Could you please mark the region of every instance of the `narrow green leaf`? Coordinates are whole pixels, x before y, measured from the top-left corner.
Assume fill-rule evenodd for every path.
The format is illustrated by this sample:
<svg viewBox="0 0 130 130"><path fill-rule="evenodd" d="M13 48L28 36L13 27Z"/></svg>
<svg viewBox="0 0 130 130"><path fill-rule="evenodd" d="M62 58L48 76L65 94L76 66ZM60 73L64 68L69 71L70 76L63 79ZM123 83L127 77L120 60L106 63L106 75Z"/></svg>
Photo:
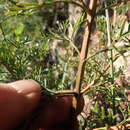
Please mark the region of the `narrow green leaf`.
<svg viewBox="0 0 130 130"><path fill-rule="evenodd" d="M35 2L19 2L15 5L20 6L39 6L39 4Z"/></svg>

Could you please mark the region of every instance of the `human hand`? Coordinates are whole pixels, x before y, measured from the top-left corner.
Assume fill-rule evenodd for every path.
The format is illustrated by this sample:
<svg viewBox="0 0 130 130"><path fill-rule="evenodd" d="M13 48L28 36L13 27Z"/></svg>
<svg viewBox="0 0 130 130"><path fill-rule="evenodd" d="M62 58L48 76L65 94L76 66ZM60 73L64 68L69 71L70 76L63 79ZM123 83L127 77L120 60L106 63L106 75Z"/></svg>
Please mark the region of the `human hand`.
<svg viewBox="0 0 130 130"><path fill-rule="evenodd" d="M0 83L0 130L11 130L15 128L27 117L28 117L37 106L40 99L40 92L41 94L40 86L38 83L32 80L20 80L15 82L9 83Z"/></svg>
<svg viewBox="0 0 130 130"><path fill-rule="evenodd" d="M32 120L29 130L77 130L78 128L78 124L76 116L82 111L84 105L84 101L82 97L79 103L80 104L76 115L74 115L75 113L73 112L74 108L73 107L75 100L76 100L74 96L62 96L53 95L48 97L47 95L42 95L41 97L41 92L40 85L36 82L32 80L21 80L19 81L18 81L6 84L0 84L0 130L12 130L18 126L23 120L30 116L35 108L38 108L39 104L40 106L40 111L38 111L39 115L35 118L37 119ZM49 102L48 98L52 98ZM39 103L39 102L42 98L42 102Z"/></svg>

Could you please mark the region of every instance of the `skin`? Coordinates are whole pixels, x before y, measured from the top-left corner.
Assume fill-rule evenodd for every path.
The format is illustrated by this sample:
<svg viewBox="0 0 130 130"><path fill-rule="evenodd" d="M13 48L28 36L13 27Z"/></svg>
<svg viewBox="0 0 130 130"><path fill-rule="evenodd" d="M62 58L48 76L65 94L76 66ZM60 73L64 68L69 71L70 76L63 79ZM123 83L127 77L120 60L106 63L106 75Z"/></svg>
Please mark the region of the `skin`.
<svg viewBox="0 0 130 130"><path fill-rule="evenodd" d="M29 116L36 107L38 105L40 98L40 85L36 82L32 80L22 80L18 81L6 84L2 83L0 83L0 130L11 130L15 128L28 116Z"/></svg>
<svg viewBox="0 0 130 130"><path fill-rule="evenodd" d="M78 127L77 116L83 109L84 104L84 100L82 96L79 100L79 102L77 112L76 114L75 111L73 107L73 103L75 103L75 97L73 96L60 96L56 98L56 96L50 96L50 101L46 100L49 97L43 96L42 98L42 102L40 104L40 108L38 113L40 113L33 121L29 130L37 130L35 129L42 130L78 130Z"/></svg>
<svg viewBox="0 0 130 130"><path fill-rule="evenodd" d="M55 96L51 96L51 100L49 101L47 96L43 95L44 96L41 96L41 92L40 85L36 82L32 80L21 80L16 82L8 83L9 84L0 83L0 130L12 130L16 128L20 125L23 120L30 116L35 109L40 105L39 113L37 117L32 121L31 126L29 130L37 130L35 129L42 130L78 130L78 127L73 128L71 127L78 126L76 115L77 116L82 110L84 105L84 101L82 97L79 101L79 106L77 111L77 115L76 112L73 116L73 104L75 104L75 98L72 96L62 96L58 98ZM43 101L39 103L40 99ZM72 124L76 124L75 123L77 124L72 126Z"/></svg>

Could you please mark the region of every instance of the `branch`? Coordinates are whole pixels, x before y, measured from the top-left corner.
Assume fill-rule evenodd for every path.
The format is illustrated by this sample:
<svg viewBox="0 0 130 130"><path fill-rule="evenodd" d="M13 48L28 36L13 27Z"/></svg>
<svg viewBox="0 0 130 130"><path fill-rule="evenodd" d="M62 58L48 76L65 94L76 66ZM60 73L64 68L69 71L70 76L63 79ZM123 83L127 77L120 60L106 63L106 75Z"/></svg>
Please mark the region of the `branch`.
<svg viewBox="0 0 130 130"><path fill-rule="evenodd" d="M91 9L91 14L88 14L86 18L86 22L87 20L86 24L85 33L84 32L82 47L80 55L80 59L78 69L76 81L76 85L75 88L77 93L80 94L81 87L82 81L84 77L84 73L85 65L86 61L85 60L87 57L89 45L91 30L92 25L93 21L96 8L97 2L97 0L91 0L89 6L90 11Z"/></svg>
<svg viewBox="0 0 130 130"><path fill-rule="evenodd" d="M81 94L85 93L87 91L93 86L97 83L96 82L100 80L101 76L101 75L95 79L83 89L81 90ZM104 73L106 73L106 71L110 68L110 64L108 64L103 70ZM117 55L115 55L114 59L113 57L113 62L117 60L119 57L118 53Z"/></svg>

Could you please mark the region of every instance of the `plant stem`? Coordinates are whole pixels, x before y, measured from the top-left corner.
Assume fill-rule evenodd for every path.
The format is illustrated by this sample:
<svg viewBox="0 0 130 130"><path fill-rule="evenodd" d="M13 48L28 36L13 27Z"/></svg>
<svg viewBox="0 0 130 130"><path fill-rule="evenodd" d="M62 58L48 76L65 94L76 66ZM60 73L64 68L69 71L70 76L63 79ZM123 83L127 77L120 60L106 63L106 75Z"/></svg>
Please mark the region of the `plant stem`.
<svg viewBox="0 0 130 130"><path fill-rule="evenodd" d="M107 3L105 2L104 1L105 9L106 7L105 11L106 17L107 31L108 45L109 47L111 44L111 36L110 31L111 33L110 28L110 24L109 13L108 8L106 8L107 7Z"/></svg>
<svg viewBox="0 0 130 130"><path fill-rule="evenodd" d="M110 47L112 43L111 40L111 29L109 16L109 12L107 8L106 9L107 5L107 3L108 2L104 1L105 9L106 7L105 12L106 16L107 30L108 43L108 47ZM108 54L108 55L110 58L110 67L111 81L112 85L114 82L114 73L113 58L113 51L111 48L110 51ZM113 114L115 115L116 114L116 110L115 95L115 89L113 85L112 88L113 86L112 91L112 104ZM113 121L116 123L116 120Z"/></svg>
<svg viewBox="0 0 130 130"><path fill-rule="evenodd" d="M82 81L84 77L84 73L86 60L85 60L87 57L89 45L91 30L92 25L93 21L96 8L97 2L97 0L91 0L89 6L90 11L91 9L91 13L88 13L86 19L87 23L86 21L84 36L83 37L82 47L80 55L80 59L78 69L76 81L76 85L75 88L77 93L80 94Z"/></svg>
<svg viewBox="0 0 130 130"><path fill-rule="evenodd" d="M111 41L111 28L110 23L109 12L107 6L107 4L104 0L105 9L106 7L105 11L106 17L107 31L108 47L110 47L112 42ZM114 74L113 70L114 72L113 67L113 51L111 48L110 51L108 54L108 55L110 58L110 71L112 80L112 84L114 81Z"/></svg>

